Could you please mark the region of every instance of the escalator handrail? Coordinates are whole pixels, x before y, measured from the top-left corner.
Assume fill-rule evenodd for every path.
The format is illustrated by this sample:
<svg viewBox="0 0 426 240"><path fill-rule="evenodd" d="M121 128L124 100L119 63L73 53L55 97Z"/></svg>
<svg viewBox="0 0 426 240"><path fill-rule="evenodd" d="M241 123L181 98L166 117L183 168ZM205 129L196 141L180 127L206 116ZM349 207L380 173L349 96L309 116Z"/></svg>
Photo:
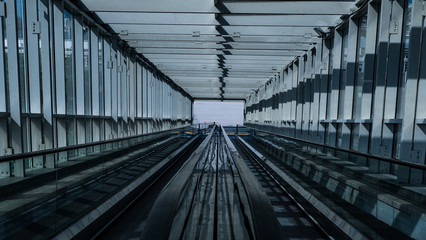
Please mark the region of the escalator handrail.
<svg viewBox="0 0 426 240"><path fill-rule="evenodd" d="M43 150L30 152L16 154L4 156L0 156L0 162L6 162L28 158L57 153L67 151L79 149L96 146L104 144L113 143L133 139L146 136L164 133L170 132L171 133L176 131L180 131L188 127L181 127L183 128L178 128L170 130L166 130L138 135L114 139L100 141L88 143L80 144L69 146L55 148Z"/></svg>
<svg viewBox="0 0 426 240"><path fill-rule="evenodd" d="M281 134L278 133L260 129L249 125L245 126L252 129L255 131L267 133L273 135L297 142L314 145L328 149L344 152L351 154L360 156L377 160L394 164L396 164L408 167L422 170L426 171L426 165L408 162L409 161L394 159L395 158L390 158L374 155L368 153L364 153L347 149L331 146L319 143L308 141L302 139L285 136Z"/></svg>
<svg viewBox="0 0 426 240"><path fill-rule="evenodd" d="M191 155L178 172L170 181L158 196L150 212L140 239L153 239L157 240L168 239L172 228L174 218L178 209L179 201L184 191L187 184L191 177L197 162L204 154L207 149L216 129L215 125L209 134L200 145Z"/></svg>
<svg viewBox="0 0 426 240"><path fill-rule="evenodd" d="M280 226L277 218L268 197L259 182L240 156L237 150L222 127L223 136L239 173L250 205L250 209L252 216L255 235L255 239L281 239Z"/></svg>

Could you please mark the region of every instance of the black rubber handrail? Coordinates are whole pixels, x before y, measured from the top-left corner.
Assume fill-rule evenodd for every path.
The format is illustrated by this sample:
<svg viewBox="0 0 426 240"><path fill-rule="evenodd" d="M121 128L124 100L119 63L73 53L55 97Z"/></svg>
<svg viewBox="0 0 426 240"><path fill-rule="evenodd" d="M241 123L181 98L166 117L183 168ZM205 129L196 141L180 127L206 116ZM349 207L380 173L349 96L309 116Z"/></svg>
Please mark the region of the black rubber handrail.
<svg viewBox="0 0 426 240"><path fill-rule="evenodd" d="M255 176L244 162L222 126L223 137L236 166L242 181L250 205L250 209L253 219L254 230L256 237L255 239L281 239L280 227L279 223L269 199L262 187Z"/></svg>
<svg viewBox="0 0 426 240"><path fill-rule="evenodd" d="M273 171L272 172L265 167L265 162L262 161L263 155L262 157L254 153L255 149L246 142L239 137L237 137L237 144L241 144L240 145L251 157L258 165L272 180L284 193L288 195L289 198L301 211L311 222L320 233L328 239L333 239L332 237L318 222L300 203L297 198L292 195L280 182L273 174L277 174Z"/></svg>
<svg viewBox="0 0 426 240"><path fill-rule="evenodd" d="M115 139L101 141L95 142L62 147L43 150L23 153L16 154L5 156L1 156L0 159L0 163L2 162L6 162L16 160L35 157L43 155L51 154L78 149L101 145L104 144L112 143L133 139L140 137L152 135L157 134L183 130L184 129L189 127L183 127L181 128L180 128L155 132L143 134L132 136Z"/></svg>
<svg viewBox="0 0 426 240"><path fill-rule="evenodd" d="M300 142L317 146L347 153L365 157L374 159L394 164L396 164L412 168L420 169L421 170L426 171L426 165L424 165L408 162L403 160L399 160L392 158L388 158L380 156L355 151L347 149L331 146L319 143L312 142L301 139L285 136L284 135L266 130L259 129L249 125L254 125L252 124L247 124L247 123L243 126L245 126L252 129L256 131L262 132L277 136L297 142Z"/></svg>
<svg viewBox="0 0 426 240"><path fill-rule="evenodd" d="M203 157L208 146L216 129L215 125L209 134L191 155L178 172L170 181L158 196L150 212L144 228L141 234L141 239L165 240L168 239L171 233L173 222L175 215L178 210L178 206L180 198L184 191L186 186L192 175L195 166L202 157Z"/></svg>
<svg viewBox="0 0 426 240"><path fill-rule="evenodd" d="M140 185L126 196L124 199L112 207L92 224L84 229L75 236L74 239L102 239L102 235L108 234L108 229L116 224L120 224L122 220L121 218L128 214L129 211L132 211L132 207L139 202L146 196L147 197L150 191L158 187L162 180L175 166L180 164L177 162L184 160L190 154L192 149L196 146L200 139L200 135L197 135L174 151L164 159L162 161L166 162L162 167L158 169Z"/></svg>

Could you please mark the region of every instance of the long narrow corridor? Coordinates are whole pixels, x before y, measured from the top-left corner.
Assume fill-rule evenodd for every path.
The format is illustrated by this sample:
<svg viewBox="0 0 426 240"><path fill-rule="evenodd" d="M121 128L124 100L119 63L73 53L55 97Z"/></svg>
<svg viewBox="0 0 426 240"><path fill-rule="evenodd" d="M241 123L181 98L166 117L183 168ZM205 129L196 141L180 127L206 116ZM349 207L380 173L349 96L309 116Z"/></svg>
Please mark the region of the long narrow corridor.
<svg viewBox="0 0 426 240"><path fill-rule="evenodd" d="M426 81L425 0L338 0L334 1L240 0L120 0L0 0L0 239L356 239L424 239L426 235L426 120Z"/></svg>

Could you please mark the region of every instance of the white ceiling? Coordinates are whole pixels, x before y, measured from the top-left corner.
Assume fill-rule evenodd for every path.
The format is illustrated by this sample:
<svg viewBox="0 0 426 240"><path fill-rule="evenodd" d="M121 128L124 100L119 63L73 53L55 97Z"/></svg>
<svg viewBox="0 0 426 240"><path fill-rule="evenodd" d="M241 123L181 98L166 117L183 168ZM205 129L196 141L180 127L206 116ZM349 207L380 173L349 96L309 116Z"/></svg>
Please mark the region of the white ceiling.
<svg viewBox="0 0 426 240"><path fill-rule="evenodd" d="M355 0L327 1L283 1L187 0L182 1L172 0L82 0L81 2L114 30L124 40L153 63L194 98L243 99L276 74L296 57L302 55L320 40L313 28L318 27L325 31L339 22L341 15L350 13L355 7Z"/></svg>

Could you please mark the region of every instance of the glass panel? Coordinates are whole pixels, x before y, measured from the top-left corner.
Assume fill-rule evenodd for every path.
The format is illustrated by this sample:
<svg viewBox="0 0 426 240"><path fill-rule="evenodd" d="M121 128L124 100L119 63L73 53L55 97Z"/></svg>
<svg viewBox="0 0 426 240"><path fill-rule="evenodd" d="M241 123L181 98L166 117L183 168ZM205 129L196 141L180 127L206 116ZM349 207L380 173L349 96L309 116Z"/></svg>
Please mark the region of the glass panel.
<svg viewBox="0 0 426 240"><path fill-rule="evenodd" d="M9 101L9 91L8 82L9 84L8 77L8 51L7 38L6 25L6 21L3 20L2 23L3 23L1 27L0 31L2 31L3 37L1 44L3 44L4 54L2 57L4 57L4 69L5 85L6 103L6 112L8 112L9 108L8 104L7 104ZM0 1L2 2L6 1L4 0Z"/></svg>
<svg viewBox="0 0 426 240"><path fill-rule="evenodd" d="M361 119L361 111L363 91L364 78L365 66L366 44L367 22L367 14L358 19L357 52L356 67L354 85L354 91L353 100L354 104L353 111L353 119L357 119L357 120ZM351 137L352 138L351 145L351 149L357 150L359 145L359 133L361 129L361 126L357 124L352 126Z"/></svg>
<svg viewBox="0 0 426 240"><path fill-rule="evenodd" d="M412 0L406 0L405 3L404 19L402 45L401 52L402 50L401 57L402 62L401 67L401 71L400 69L401 74L399 79L397 91L398 91L397 100L397 109L396 118L403 118L404 111L405 105L405 85L407 80L408 56L410 35L411 31L412 21ZM400 144L401 146L400 140L402 132L402 126L398 124L395 127L395 132L393 152L393 157L400 159Z"/></svg>
<svg viewBox="0 0 426 240"><path fill-rule="evenodd" d="M339 84L339 99L338 103L339 105L338 109L339 109L338 113L338 117L339 119L343 118L344 106L344 99L346 83L347 75L347 65L348 45L348 28L347 28L343 30L342 35L342 42L341 63L340 79Z"/></svg>
<svg viewBox="0 0 426 240"><path fill-rule="evenodd" d="M84 97L85 115L91 115L91 91L90 60L90 28L86 26L83 26L83 56L84 78Z"/></svg>
<svg viewBox="0 0 426 240"><path fill-rule="evenodd" d="M26 117L21 117L21 132L23 141L22 144L22 150L23 152L27 152L31 151L31 147L30 149L31 144L31 140L30 135L31 137L30 128L30 119Z"/></svg>
<svg viewBox="0 0 426 240"><path fill-rule="evenodd" d="M101 141L106 139L105 134L105 119L100 119L100 139Z"/></svg>
<svg viewBox="0 0 426 240"><path fill-rule="evenodd" d="M18 0L16 3L17 18L17 22L18 46L18 64L19 76L20 94L20 98L21 110L23 113L28 112L28 105L26 101L28 94L28 88L26 79L25 68L25 55L24 28L23 22L24 20L24 12L23 1Z"/></svg>
<svg viewBox="0 0 426 240"><path fill-rule="evenodd" d="M42 176L48 181L36 181L32 184L27 184L22 188L16 190L16 194L5 194L0 202L0 206L5 214L0 230L0 239L41 239L52 238L66 228L110 198L116 193L126 187L161 161L167 155L189 140L185 139L178 140L177 133L170 132L153 134L149 138L143 137L134 139L134 143L151 146L157 145L155 152L147 149L141 151L137 148L131 150L137 155L137 161L133 158L126 157L127 153L123 152L111 158L114 151L110 146L124 141L124 145L128 145L128 140L121 140L117 142L98 145L94 147L83 147L76 149L38 156L32 159L18 159L26 164L26 174L36 177L41 174L54 173ZM84 165L84 161L89 161L96 158L100 159L110 154L105 160L107 164L95 164L89 163L85 167L91 170L83 173L79 170L67 169L65 174L57 169L64 168L77 164ZM85 154L77 155L78 152L82 153L89 152L95 147L106 150L89 156ZM34 159L48 166L42 171L33 171L36 166ZM130 171L137 171L137 174L122 179L121 177ZM2 171L9 171L8 162L0 166ZM68 156L68 161L57 161L62 156ZM66 125L70 126L74 125L75 120L68 120ZM25 195L31 196L23 201L21 197ZM125 166L120 168L120 173L116 171L118 166ZM43 189L41 191L33 189ZM13 163L11 169L13 171ZM53 169L54 164L56 169Z"/></svg>
<svg viewBox="0 0 426 240"><path fill-rule="evenodd" d="M401 66L403 67L402 76L405 81L407 80L407 66L408 58L409 40L411 31L412 23L412 0L408 0L405 12L404 17L404 26L403 45L403 63L405 63Z"/></svg>
<svg viewBox="0 0 426 240"><path fill-rule="evenodd" d="M362 91L362 87L364 80L364 69L366 41L367 25L367 15L363 15L358 21L358 38L357 42L358 46L357 53L357 65L355 82L354 105L354 109L353 118L358 120L361 116L361 107Z"/></svg>
<svg viewBox="0 0 426 240"><path fill-rule="evenodd" d="M67 145L69 146L74 145L76 144L75 137L76 139L75 132L75 119L70 119L72 118L68 119L67 120Z"/></svg>
<svg viewBox="0 0 426 240"><path fill-rule="evenodd" d="M420 215L414 214L416 208L424 205L425 194L422 190L426 183L425 171L422 166L409 166L388 161L332 149L280 136L259 131L254 132L258 138L249 140L257 150L278 167L285 171L291 169L295 182L304 181L316 190L310 193L322 199L326 198L330 201L322 201L331 209L348 222L362 229L367 236L374 238L380 237L385 239L396 234L393 238L408 239L407 235L416 239L421 235L406 226L414 226L420 223ZM276 132L277 127L261 126L265 131ZM304 151L310 148L316 148L320 151ZM277 145L283 150L276 149L270 143ZM374 221L373 225L369 226L364 223ZM346 207L339 209L335 207L340 205ZM310 159L307 163L304 159ZM386 201L391 199L392 203ZM391 214L395 212L399 214Z"/></svg>
<svg viewBox="0 0 426 240"><path fill-rule="evenodd" d="M99 37L98 42L98 53L99 63L98 67L99 75L99 98L100 106L99 104L100 111L100 115L103 116L104 114L104 90L104 80L103 71L104 73L103 64L103 39L100 35Z"/></svg>
<svg viewBox="0 0 426 240"><path fill-rule="evenodd" d="M85 131L86 143L88 143L92 142L92 126L91 119L86 119L85 124Z"/></svg>
<svg viewBox="0 0 426 240"><path fill-rule="evenodd" d="M397 118L403 117L403 111L405 104L404 105L405 93L405 84L407 80L408 57L410 35L411 31L412 21L412 0L406 0L405 3L406 3L404 17L403 33L402 46L402 54L401 74L398 89L398 93L397 114Z"/></svg>
<svg viewBox="0 0 426 240"><path fill-rule="evenodd" d="M333 78L333 67L334 47L334 37L333 39L327 40L326 43L329 50L329 59L328 74L329 72L328 79L328 83L327 88L328 86L327 97L326 118L329 119L331 118L331 111L330 113L331 105L332 88Z"/></svg>
<svg viewBox="0 0 426 240"><path fill-rule="evenodd" d="M66 95L66 109L67 114L75 114L75 105L74 96L75 92L74 87L75 87L73 70L74 66L73 55L74 44L73 39L73 18L72 14L65 10L64 13L64 43L65 49L64 53L65 61L65 73Z"/></svg>
<svg viewBox="0 0 426 240"><path fill-rule="evenodd" d="M42 76L43 67L42 56L42 46L41 37L39 37L38 47L39 59L39 79L43 79ZM45 17L42 10L41 9L42 0L38 0L38 9L37 14L38 12L38 18L40 22L44 17ZM41 101L40 104L40 109L43 109L43 101ZM40 91L41 96L43 96L43 89L41 86ZM46 63L44 64L48 64L50 63Z"/></svg>

